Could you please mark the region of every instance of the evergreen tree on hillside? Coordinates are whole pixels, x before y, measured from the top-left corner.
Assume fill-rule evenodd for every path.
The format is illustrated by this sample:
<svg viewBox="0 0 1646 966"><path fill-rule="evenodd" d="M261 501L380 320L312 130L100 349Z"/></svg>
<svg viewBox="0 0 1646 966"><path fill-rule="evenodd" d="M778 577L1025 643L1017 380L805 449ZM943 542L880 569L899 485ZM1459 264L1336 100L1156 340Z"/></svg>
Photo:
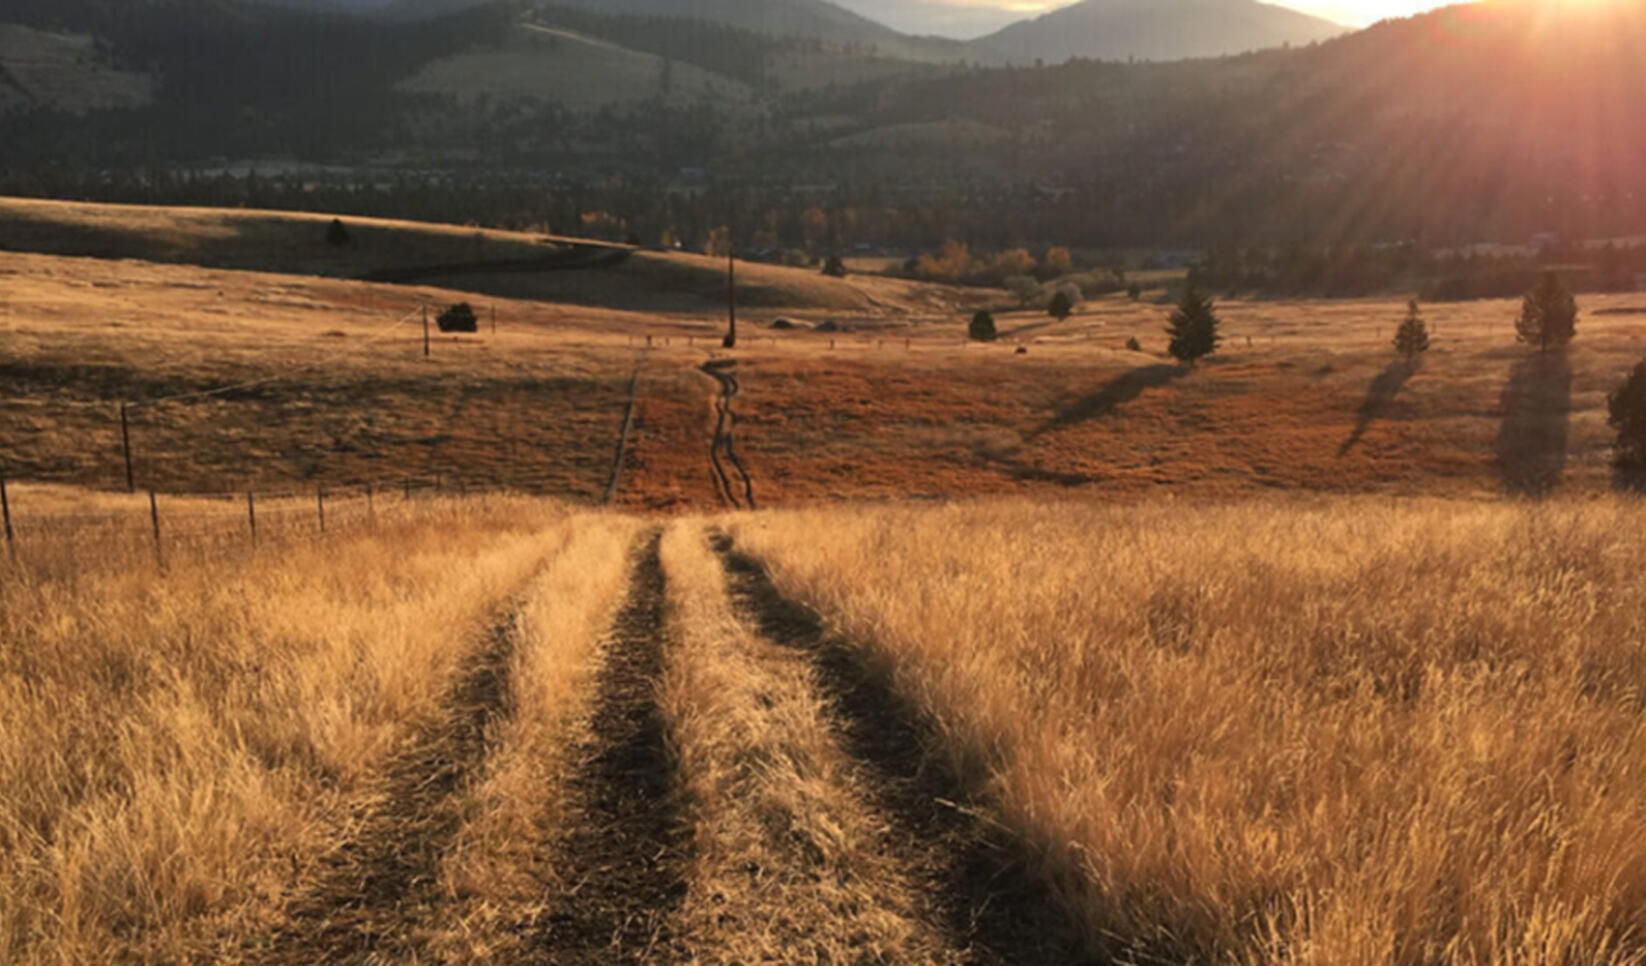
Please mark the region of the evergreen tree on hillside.
<svg viewBox="0 0 1646 966"><path fill-rule="evenodd" d="M1551 346L1564 346L1574 337L1578 311L1575 299L1557 273L1549 271L1524 297L1522 310L1516 324L1518 342L1538 345L1541 351L1546 351Z"/></svg>
<svg viewBox="0 0 1646 966"><path fill-rule="evenodd" d="M1216 352L1221 340L1218 333L1219 321L1215 314L1213 300L1191 284L1187 288L1171 316L1166 330L1170 340L1169 351L1174 358L1192 365L1199 359Z"/></svg>
<svg viewBox="0 0 1646 966"><path fill-rule="evenodd" d="M1637 365L1628 379L1608 399L1609 423L1618 433L1615 445L1617 462L1620 466L1637 471L1646 469L1646 362Z"/></svg>
<svg viewBox="0 0 1646 966"><path fill-rule="evenodd" d="M994 341L997 336L995 321L992 314L985 310L980 310L974 316L969 327L969 336L972 340L985 342Z"/></svg>
<svg viewBox="0 0 1646 966"><path fill-rule="evenodd" d="M1414 360L1430 348L1430 340L1425 322L1420 312L1417 300L1413 299L1409 303L1407 316L1398 329L1394 341L1394 346L1397 352L1408 361Z"/></svg>

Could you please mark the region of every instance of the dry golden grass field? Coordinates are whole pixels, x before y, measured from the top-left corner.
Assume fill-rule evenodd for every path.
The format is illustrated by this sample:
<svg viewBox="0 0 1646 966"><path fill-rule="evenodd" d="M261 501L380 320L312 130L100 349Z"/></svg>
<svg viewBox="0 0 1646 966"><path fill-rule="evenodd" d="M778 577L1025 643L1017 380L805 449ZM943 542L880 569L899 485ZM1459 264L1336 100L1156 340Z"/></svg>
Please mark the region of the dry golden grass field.
<svg viewBox="0 0 1646 966"><path fill-rule="evenodd" d="M752 267L741 344L727 353L708 290L716 266L673 254L572 274L568 299L352 280L377 265L290 275L287 237L229 267L8 252L0 256L0 460L15 541L0 549L0 963L746 963L1642 966L1646 950L1646 506L1611 480L1603 397L1646 350L1646 300L1585 298L1576 342L1546 357L1513 344L1510 302L1426 306L1435 347L1419 367L1395 366L1388 343L1405 307L1395 300L1224 303L1225 350L1191 371L1165 363L1162 304L1097 300L1066 321L1003 312L998 344L967 345L965 319L997 294ZM480 309L480 333L422 340L422 311L465 299ZM150 232L109 210L66 209L46 221L107 220L128 241ZM127 493L117 407L127 404L137 493ZM601 286L628 288L628 310L599 306Z"/></svg>

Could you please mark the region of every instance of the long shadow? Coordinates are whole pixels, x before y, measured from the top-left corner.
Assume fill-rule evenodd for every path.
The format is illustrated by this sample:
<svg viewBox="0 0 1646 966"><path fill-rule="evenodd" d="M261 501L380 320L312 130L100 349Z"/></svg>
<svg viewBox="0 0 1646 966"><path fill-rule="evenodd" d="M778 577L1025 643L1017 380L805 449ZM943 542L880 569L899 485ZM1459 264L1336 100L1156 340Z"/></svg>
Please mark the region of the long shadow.
<svg viewBox="0 0 1646 966"><path fill-rule="evenodd" d="M1638 466L1614 464L1612 486L1617 493L1637 496L1646 496L1646 466Z"/></svg>
<svg viewBox="0 0 1646 966"><path fill-rule="evenodd" d="M438 888L440 866L462 824L461 792L482 774L494 744L491 734L497 722L509 715L510 675L516 639L517 610L511 609L494 625L482 650L471 658L446 695L444 714L420 727L413 742L387 764L383 797L346 846L324 859L319 884L292 903L287 924L249 957L251 962L269 966L301 963L403 961L415 955L417 939L410 927L444 899Z"/></svg>
<svg viewBox="0 0 1646 966"><path fill-rule="evenodd" d="M1083 948L1079 926L1066 914L1053 885L1036 875L1023 845L1004 830L980 817L960 776L934 763L925 751L931 724L920 712L895 692L886 673L870 664L858 648L827 630L821 617L806 606L781 594L761 561L739 551L728 536L720 532L712 538L739 610L768 641L808 654L817 672L820 686L839 719L846 749L875 775L874 796L891 821L892 833L915 852L929 855L938 867L928 870L935 913L976 966L1075 966L1102 963Z"/></svg>
<svg viewBox="0 0 1646 966"><path fill-rule="evenodd" d="M1120 406L1137 398L1149 389L1161 387L1185 375L1190 371L1186 366L1157 364L1135 369L1122 374L1095 391L1063 407L1047 422L1028 435L1032 439L1052 431L1099 418L1112 412Z"/></svg>
<svg viewBox="0 0 1646 966"><path fill-rule="evenodd" d="M1547 495L1558 485L1565 468L1573 375L1567 351L1561 349L1524 358L1513 366L1500 403L1503 416L1496 448L1498 463L1504 486L1513 495L1534 497Z"/></svg>
<svg viewBox="0 0 1646 966"><path fill-rule="evenodd" d="M1356 426L1350 436L1343 444L1337 454L1340 458L1348 454L1361 440L1372 423L1382 415L1398 393L1420 368L1420 362L1401 359L1390 364L1371 383L1359 412Z"/></svg>

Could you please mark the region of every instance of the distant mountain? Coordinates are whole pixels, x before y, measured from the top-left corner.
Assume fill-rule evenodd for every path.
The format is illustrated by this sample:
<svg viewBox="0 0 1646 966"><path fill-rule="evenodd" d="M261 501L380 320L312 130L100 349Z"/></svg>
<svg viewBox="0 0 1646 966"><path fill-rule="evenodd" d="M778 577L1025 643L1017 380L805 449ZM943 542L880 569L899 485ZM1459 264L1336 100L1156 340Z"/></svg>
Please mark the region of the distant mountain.
<svg viewBox="0 0 1646 966"><path fill-rule="evenodd" d="M1085 0L1034 19L1019 22L971 44L980 60L1001 60L1020 65L1038 62L1059 63L1074 57L1108 60L1131 59L1161 61L1219 56L1288 45L1303 45L1347 33L1348 28L1283 7L1247 0Z"/></svg>
<svg viewBox="0 0 1646 966"><path fill-rule="evenodd" d="M957 41L905 35L881 23L826 0L538 0L530 6L570 8L611 16L667 17L705 21L774 37L816 40L835 45L872 49L882 56L930 62L959 61L970 56L965 45ZM282 0L289 3L374 5L374 15L393 20L423 19L487 3L491 0Z"/></svg>

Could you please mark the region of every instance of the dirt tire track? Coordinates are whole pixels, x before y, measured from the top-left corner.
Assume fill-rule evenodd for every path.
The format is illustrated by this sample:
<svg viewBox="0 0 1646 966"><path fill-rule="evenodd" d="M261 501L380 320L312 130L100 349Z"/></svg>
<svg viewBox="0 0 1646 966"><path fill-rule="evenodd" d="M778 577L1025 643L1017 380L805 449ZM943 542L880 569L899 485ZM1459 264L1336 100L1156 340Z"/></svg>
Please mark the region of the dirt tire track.
<svg viewBox="0 0 1646 966"><path fill-rule="evenodd" d="M712 471L716 478L717 491L728 505L736 509L756 509L752 480L735 450L734 440L737 417L733 409L733 401L740 391L740 383L735 372L736 360L722 359L709 361L700 370L715 380L720 385L720 392L716 399L717 422L711 444L710 457ZM745 501L740 503L720 457L722 451L740 477Z"/></svg>
<svg viewBox="0 0 1646 966"><path fill-rule="evenodd" d="M446 696L441 716L419 728L413 741L387 764L382 802L366 817L362 829L342 848L324 860L320 883L289 907L286 924L263 949L248 958L262 964L360 963L416 957L420 933L435 921L432 911L442 900L438 884L440 863L462 826L462 791L481 776L492 745L493 726L509 713L510 678L517 633L518 605L509 607L493 625L481 650L471 657Z"/></svg>
<svg viewBox="0 0 1646 966"><path fill-rule="evenodd" d="M673 914L685 893L683 874L687 834L683 824L666 724L657 700L664 663L664 578L659 555L660 530L643 538L628 595L616 619L597 679L598 693L588 736L573 755L574 771L568 782L567 834L556 847L567 886L539 925L537 947L551 964L648 963L679 956L672 928Z"/></svg>
<svg viewBox="0 0 1646 966"><path fill-rule="evenodd" d="M863 764L873 783L871 798L890 820L895 846L908 853L931 898L931 915L977 966L1059 966L1102 962L1086 952L1077 925L1064 914L1050 886L1031 875L1022 859L1022 847L965 805L971 797L959 778L930 763L922 748L929 728L918 712L895 694L886 678L865 665L858 650L826 630L823 620L809 608L782 595L759 560L738 551L729 537L716 533L712 541L726 572L735 607L760 634L778 645L803 651L813 660L820 685L840 724L843 747Z"/></svg>

